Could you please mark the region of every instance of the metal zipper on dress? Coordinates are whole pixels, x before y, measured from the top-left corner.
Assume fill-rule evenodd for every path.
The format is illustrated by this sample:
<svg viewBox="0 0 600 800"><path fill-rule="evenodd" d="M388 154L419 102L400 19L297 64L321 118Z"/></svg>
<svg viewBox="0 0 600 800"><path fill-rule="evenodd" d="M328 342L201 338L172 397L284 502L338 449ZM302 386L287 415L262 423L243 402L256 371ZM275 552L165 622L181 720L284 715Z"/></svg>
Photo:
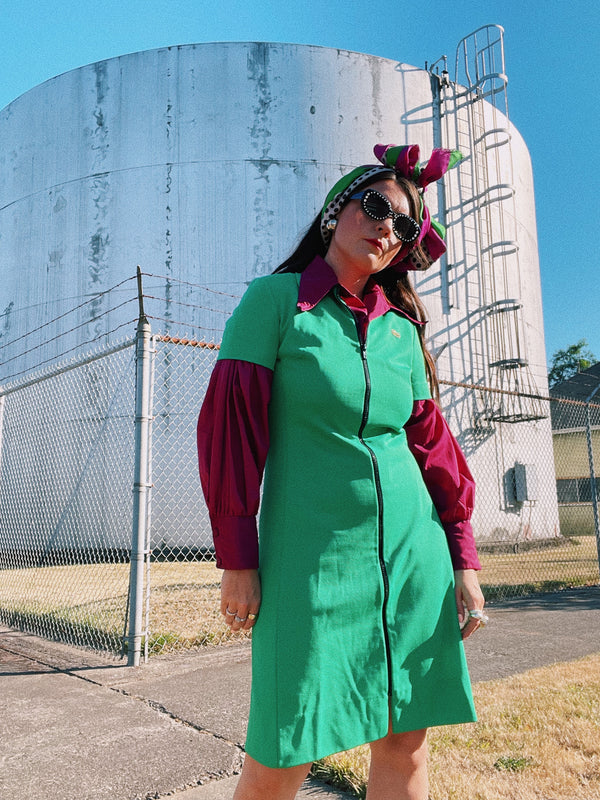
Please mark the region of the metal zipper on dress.
<svg viewBox="0 0 600 800"><path fill-rule="evenodd" d="M382 617L388 674L388 693L391 697L392 687L391 651L386 616L387 606L389 595L389 581L383 553L384 536L383 527L383 498L378 461L375 453L362 436L368 420L371 391L371 382L366 350L366 335L362 335L359 322L355 315L348 309L352 315L355 322L360 348L362 365L365 378L365 390L362 419L358 433L359 439L370 455L373 467L378 507L378 558L384 586L384 591L382 607Z"/></svg>

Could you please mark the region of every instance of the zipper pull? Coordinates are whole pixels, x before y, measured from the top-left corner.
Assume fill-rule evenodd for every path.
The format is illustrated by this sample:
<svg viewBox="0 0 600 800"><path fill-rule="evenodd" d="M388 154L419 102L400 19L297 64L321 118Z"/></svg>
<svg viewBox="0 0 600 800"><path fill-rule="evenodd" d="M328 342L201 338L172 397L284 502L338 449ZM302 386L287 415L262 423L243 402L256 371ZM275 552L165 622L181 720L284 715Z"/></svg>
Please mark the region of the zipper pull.
<svg viewBox="0 0 600 800"><path fill-rule="evenodd" d="M360 333L361 349L366 357L367 334L368 332L368 321L361 318L360 322L361 328Z"/></svg>

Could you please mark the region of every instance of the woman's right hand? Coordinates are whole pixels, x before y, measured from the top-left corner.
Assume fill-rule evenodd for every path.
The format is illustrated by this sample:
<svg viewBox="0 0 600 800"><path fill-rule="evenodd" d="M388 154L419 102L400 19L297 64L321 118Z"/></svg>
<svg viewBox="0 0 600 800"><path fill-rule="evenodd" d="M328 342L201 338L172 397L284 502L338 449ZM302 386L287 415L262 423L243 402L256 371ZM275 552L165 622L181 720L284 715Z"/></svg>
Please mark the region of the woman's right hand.
<svg viewBox="0 0 600 800"><path fill-rule="evenodd" d="M244 570L224 570L221 582L221 611L228 626L234 631L251 629L255 623L259 611L261 600L261 589L258 571L254 569Z"/></svg>

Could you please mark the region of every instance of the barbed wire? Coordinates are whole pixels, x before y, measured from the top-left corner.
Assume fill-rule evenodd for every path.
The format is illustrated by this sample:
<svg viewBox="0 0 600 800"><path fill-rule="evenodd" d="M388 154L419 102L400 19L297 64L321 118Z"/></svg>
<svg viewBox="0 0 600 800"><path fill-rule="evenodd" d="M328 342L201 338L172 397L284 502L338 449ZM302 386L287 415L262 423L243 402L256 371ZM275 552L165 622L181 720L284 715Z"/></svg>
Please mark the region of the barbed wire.
<svg viewBox="0 0 600 800"><path fill-rule="evenodd" d="M114 291L129 281L135 280L135 275L123 280L114 286L102 292L97 293L88 299L46 322L37 327L25 332L17 338L5 343L0 344L0 350L10 346L38 332L73 313L90 304L98 301L101 297ZM127 303L138 298L132 297ZM6 312L0 316L5 316L9 313Z"/></svg>
<svg viewBox="0 0 600 800"><path fill-rule="evenodd" d="M135 276L129 276L104 291L96 293L80 303L36 327L26 331L12 340L3 342L0 335L0 352L27 340L31 336L38 334L85 307L97 302L107 294L123 291L123 287L135 280ZM137 292L136 295L85 321L43 342L4 360L4 364L9 363L69 334L82 327L93 324L101 318L137 300ZM144 298L156 302L163 302L169 307L179 307L197 310L203 312L214 313L228 317L232 311L227 309L210 307L199 303L181 301L153 294L142 293ZM239 300L241 295L212 289L206 286L174 277L150 272L140 273L147 278L170 282L178 285L192 287L219 296ZM148 316L152 319L170 324L180 325L185 327L221 333L224 328L204 326L188 321L187 322L171 320L164 316ZM544 375L548 373L549 365L545 363L535 364L530 362L530 366ZM0 319L12 312L0 313ZM101 335L110 335L110 331Z"/></svg>
<svg viewBox="0 0 600 800"><path fill-rule="evenodd" d="M164 302L170 305L175 305L208 311L212 313L221 313L230 316L231 312L223 309L217 309L176 300L158 297L144 293L142 298Z"/></svg>
<svg viewBox="0 0 600 800"><path fill-rule="evenodd" d="M165 317L156 316L146 313L148 319L164 322L170 325L175 325L190 329L190 328L221 333L223 333L224 328L216 328L194 324L190 322L169 319Z"/></svg>
<svg viewBox="0 0 600 800"><path fill-rule="evenodd" d="M66 331L61 332L55 336L45 340L26 350L22 351L11 357L6 359L2 362L3 366L34 351L47 346L49 344L83 327L93 324L103 317L119 309L132 302L136 302L137 298L133 297L118 305L110 308L98 315L77 325ZM97 337L110 335L110 332L104 332ZM14 341L21 341L19 339Z"/></svg>
<svg viewBox="0 0 600 800"><path fill-rule="evenodd" d="M224 296L240 300L242 295L232 294L212 289L203 285L181 280L171 276L157 275L157 274L142 272L142 276L171 281L183 285L191 286L195 288L198 288L213 294Z"/></svg>
<svg viewBox="0 0 600 800"><path fill-rule="evenodd" d="M588 403L584 401L569 398L548 396L544 395L490 387L466 382L453 381L439 378L439 385L466 389L488 393L538 400L546 402L554 403L558 402L568 404L582 406L590 406L594 408L600 408L600 404L592 403Z"/></svg>
<svg viewBox="0 0 600 800"><path fill-rule="evenodd" d="M197 347L201 349L220 350L220 343L208 342L202 340L197 340L180 337L176 337L165 334L155 334L153 338L158 341L169 344Z"/></svg>

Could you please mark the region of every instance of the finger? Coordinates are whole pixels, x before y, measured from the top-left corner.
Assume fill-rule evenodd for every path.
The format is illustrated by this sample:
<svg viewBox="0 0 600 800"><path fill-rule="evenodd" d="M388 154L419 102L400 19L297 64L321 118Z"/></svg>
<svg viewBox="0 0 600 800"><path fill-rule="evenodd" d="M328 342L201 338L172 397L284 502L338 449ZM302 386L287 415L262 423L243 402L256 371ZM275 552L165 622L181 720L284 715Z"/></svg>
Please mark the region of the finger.
<svg viewBox="0 0 600 800"><path fill-rule="evenodd" d="M455 587L455 598L457 613L458 613L459 623L462 626L465 622L468 612L466 605L463 598L462 591L460 587Z"/></svg>
<svg viewBox="0 0 600 800"><path fill-rule="evenodd" d="M236 614L232 613L227 613L225 616L225 624L231 628L234 624Z"/></svg>
<svg viewBox="0 0 600 800"><path fill-rule="evenodd" d="M469 619L468 623L462 628L461 635L463 641L470 637L480 626L479 620L475 619Z"/></svg>
<svg viewBox="0 0 600 800"><path fill-rule="evenodd" d="M482 607L479 606L468 610L468 617L466 623L462 628L461 633L463 640L467 638L480 627L483 628L489 621L488 617L484 612Z"/></svg>
<svg viewBox="0 0 600 800"><path fill-rule="evenodd" d="M221 614L225 617L226 622L229 624L238 612L240 604L234 595L222 593L221 597L220 610Z"/></svg>
<svg viewBox="0 0 600 800"><path fill-rule="evenodd" d="M243 630L250 630L255 624L257 620L258 614L258 608L257 610L249 612L247 618L242 627Z"/></svg>
<svg viewBox="0 0 600 800"><path fill-rule="evenodd" d="M233 631L237 631L241 630L246 631L250 630L255 625L258 615L258 609L245 613L241 610L244 606L239 605L237 614L231 618L230 626Z"/></svg>
<svg viewBox="0 0 600 800"><path fill-rule="evenodd" d="M230 602L229 604L225 603L221 611L225 619L226 624L234 631L241 630L249 630L255 623L258 614L258 610L246 613L244 610L246 606L240 603Z"/></svg>
<svg viewBox="0 0 600 800"><path fill-rule="evenodd" d="M228 611L232 611L235 613L237 608L237 604L234 598L230 596L223 591L223 587L221 587L221 592L220 611L223 616L228 616Z"/></svg>
<svg viewBox="0 0 600 800"><path fill-rule="evenodd" d="M248 604L239 602L236 607L236 613L230 618L231 620L230 626L232 631L238 631L242 629L247 622L248 614ZM229 610L233 610L233 606L231 606Z"/></svg>

